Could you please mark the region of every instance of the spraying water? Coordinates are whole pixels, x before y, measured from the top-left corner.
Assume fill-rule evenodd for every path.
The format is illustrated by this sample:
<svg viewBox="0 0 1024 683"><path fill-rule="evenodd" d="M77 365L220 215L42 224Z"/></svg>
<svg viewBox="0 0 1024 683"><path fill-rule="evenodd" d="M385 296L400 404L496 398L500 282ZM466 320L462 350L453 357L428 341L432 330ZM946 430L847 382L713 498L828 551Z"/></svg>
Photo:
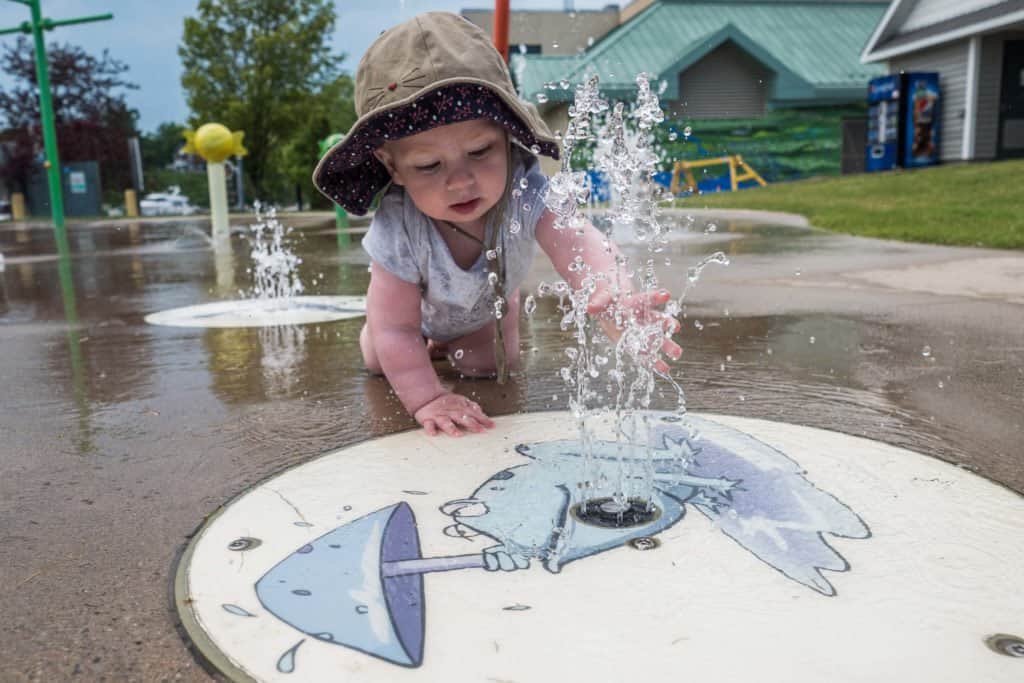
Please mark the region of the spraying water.
<svg viewBox="0 0 1024 683"><path fill-rule="evenodd" d="M593 294L605 289L615 302L623 295L652 293L659 288L654 259L667 248L669 227L660 216L659 203L666 198L663 188L651 181L659 162L653 143L653 129L665 119L656 93L651 89L649 76L641 74L636 78L637 96L631 107L620 101L611 105L600 93L597 75L576 87L563 140L562 168L551 180L544 203L555 215L555 229L582 232L588 221L581 210L591 195L587 173L572 170L573 152L584 144L592 149L593 167L608 177L613 202L607 212L606 250L616 254L617 267L613 273L593 273L579 254L569 268L580 275L578 288L564 282L540 285L538 295L559 295L563 330L572 331L575 345L564 349L569 363L560 371L570 395L569 407L576 421L584 464L580 516L622 517L652 506L653 466L650 458L637 469L636 459L625 456L632 446L646 444L649 427L646 416L657 377L669 383L678 396L677 411L685 414L685 395L680 385L654 367L668 331L661 320L613 302L605 321L598 325L586 311ZM617 470L610 481L592 457L596 423L612 418L620 450ZM638 242L647 245L645 257L634 263L615 248L611 232L620 227L631 228ZM684 296L710 263L728 264L724 254L713 254L688 270L688 283L680 298L668 304L664 312L673 317L681 310ZM681 461L693 456L689 448L679 448Z"/></svg>
<svg viewBox="0 0 1024 683"><path fill-rule="evenodd" d="M276 209L270 208L264 213L261 206L256 203L256 217L257 223L250 226L252 247L251 254L253 262L252 271L253 279L252 296L265 303L268 309L288 308L291 298L300 295L304 288L298 276L297 267L302 261L285 243L285 239L291 232L291 228L285 228L276 217Z"/></svg>

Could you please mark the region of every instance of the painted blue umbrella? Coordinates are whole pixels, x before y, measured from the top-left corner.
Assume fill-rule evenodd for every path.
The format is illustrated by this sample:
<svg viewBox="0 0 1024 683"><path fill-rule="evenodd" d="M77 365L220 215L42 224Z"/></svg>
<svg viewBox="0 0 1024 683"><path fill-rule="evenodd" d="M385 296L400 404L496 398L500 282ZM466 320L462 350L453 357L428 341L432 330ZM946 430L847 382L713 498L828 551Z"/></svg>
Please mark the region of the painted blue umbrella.
<svg viewBox="0 0 1024 683"><path fill-rule="evenodd" d="M421 558L415 518L409 505L403 502L378 510L334 530L297 550L268 571L256 584L257 597L267 610L296 629L322 641L339 644L403 666L416 667L422 662L425 627L424 594L422 573L485 567L484 557L481 553L433 558Z"/></svg>

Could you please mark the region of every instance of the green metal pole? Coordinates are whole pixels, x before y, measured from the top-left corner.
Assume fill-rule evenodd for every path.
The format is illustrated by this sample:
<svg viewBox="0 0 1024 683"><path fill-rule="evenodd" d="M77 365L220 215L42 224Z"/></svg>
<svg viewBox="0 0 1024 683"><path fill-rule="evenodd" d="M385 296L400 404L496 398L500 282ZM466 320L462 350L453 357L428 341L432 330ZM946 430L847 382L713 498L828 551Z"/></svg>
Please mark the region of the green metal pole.
<svg viewBox="0 0 1024 683"><path fill-rule="evenodd" d="M347 212L339 205L335 204L336 225L337 233L337 240L339 248L346 248L350 246L351 239L348 231L349 225L349 220Z"/></svg>
<svg viewBox="0 0 1024 683"><path fill-rule="evenodd" d="M65 227L61 176L54 117L51 95L40 5L38 0L28 0L32 18L31 25L35 49L35 56L45 154L44 166L47 170L50 200L58 251L61 257L67 257L70 253Z"/></svg>

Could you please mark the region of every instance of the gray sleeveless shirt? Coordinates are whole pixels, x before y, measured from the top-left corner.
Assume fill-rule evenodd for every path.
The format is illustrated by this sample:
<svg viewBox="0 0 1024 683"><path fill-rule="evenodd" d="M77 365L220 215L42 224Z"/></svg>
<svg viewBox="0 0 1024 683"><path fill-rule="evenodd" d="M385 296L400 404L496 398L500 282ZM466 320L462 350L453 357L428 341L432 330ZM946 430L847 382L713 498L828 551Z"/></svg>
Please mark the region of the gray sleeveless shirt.
<svg viewBox="0 0 1024 683"><path fill-rule="evenodd" d="M488 279L487 261L484 253L467 269L460 268L455 262L444 240L431 219L418 210L401 187L393 185L382 198L362 245L377 267L383 268L403 281L418 285L421 291L422 335L438 341L449 341L479 329L494 318L494 294ZM497 242L505 259L506 297L515 292L527 275L536 251L535 229L545 209L543 200L548 180L540 171L537 159L514 147L512 188L522 194L511 198ZM520 185L523 178L528 182L525 189ZM489 232L484 243L489 243Z"/></svg>

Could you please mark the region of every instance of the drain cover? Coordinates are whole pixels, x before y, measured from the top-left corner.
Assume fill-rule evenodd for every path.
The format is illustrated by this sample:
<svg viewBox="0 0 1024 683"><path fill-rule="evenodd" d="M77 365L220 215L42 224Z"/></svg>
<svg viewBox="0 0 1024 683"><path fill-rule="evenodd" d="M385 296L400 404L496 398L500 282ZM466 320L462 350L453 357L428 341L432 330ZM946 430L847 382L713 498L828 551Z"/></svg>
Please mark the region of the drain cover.
<svg viewBox="0 0 1024 683"><path fill-rule="evenodd" d="M620 502L609 497L605 497L579 503L571 508L571 513L576 520L582 523L603 528L627 528L643 525L656 520L661 516L661 510L650 501L638 498L631 498L624 502Z"/></svg>
<svg viewBox="0 0 1024 683"><path fill-rule="evenodd" d="M1006 634L996 634L986 638L985 642L988 647L996 652L1007 656L1024 658L1024 639L1017 636Z"/></svg>

